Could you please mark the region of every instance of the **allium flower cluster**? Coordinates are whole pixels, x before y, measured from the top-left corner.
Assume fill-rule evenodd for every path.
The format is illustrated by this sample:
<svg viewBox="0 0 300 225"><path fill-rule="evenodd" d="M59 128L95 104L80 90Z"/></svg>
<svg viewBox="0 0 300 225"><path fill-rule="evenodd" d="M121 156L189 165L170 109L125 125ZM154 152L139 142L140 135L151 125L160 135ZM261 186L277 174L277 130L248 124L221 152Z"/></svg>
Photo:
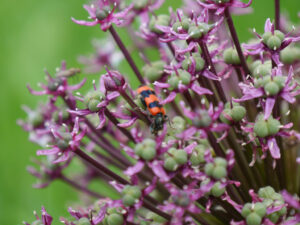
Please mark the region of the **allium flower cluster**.
<svg viewBox="0 0 300 225"><path fill-rule="evenodd" d="M41 219L38 215L32 224L51 225L54 220L70 225L124 225L192 224L273 225L277 224L290 225L300 224L300 155L299 84L300 58L298 42L300 38L299 33L285 30L281 25L289 23L280 15L279 0L275 0L275 20L266 17L264 34L256 34L258 40L240 44L230 13L246 13L252 2L244 3L239 0L184 0L182 9L171 9L165 14L160 14L156 11L165 3L161 0L140 0L124 1L96 0L84 6L89 15L89 21L71 19L77 24L87 26L99 25L107 37L100 42L94 42L96 52L89 57L81 56L78 61L83 64L84 73L98 73L106 71L90 84L86 84L86 79L72 86L72 79L82 70L74 68L67 69L65 61L53 76L47 72L46 83L39 85L41 90L37 92L28 86L29 91L34 95L47 95L48 99L34 110L24 106L28 118L17 122L30 134L30 139L42 148L36 152L40 159L33 160L39 168L29 166L28 171L39 180L33 187L40 188L48 187L55 180L60 180L78 190L85 196L84 205L71 206L68 210L70 217L52 218L43 207ZM101 190L92 189L90 182L104 182L115 191L114 196L109 196ZM126 61L132 70L130 74L125 74L117 68L121 59ZM136 64L131 49L138 49L143 65ZM151 62L147 54L150 48L160 56ZM128 37L120 37L117 28L121 26L127 31ZM136 77L140 86L129 83L129 77ZM125 39L132 39L133 46L126 45ZM82 85L91 89L82 93ZM72 172L74 162L79 169Z"/></svg>

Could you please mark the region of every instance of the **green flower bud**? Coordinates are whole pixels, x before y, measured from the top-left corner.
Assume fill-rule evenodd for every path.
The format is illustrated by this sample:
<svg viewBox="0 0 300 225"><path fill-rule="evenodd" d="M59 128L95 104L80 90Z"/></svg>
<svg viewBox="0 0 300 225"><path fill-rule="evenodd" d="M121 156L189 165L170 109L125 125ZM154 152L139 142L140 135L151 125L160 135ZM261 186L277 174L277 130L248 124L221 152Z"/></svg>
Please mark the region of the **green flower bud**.
<svg viewBox="0 0 300 225"><path fill-rule="evenodd" d="M85 217L80 218L77 222L77 225L90 225L91 224L89 219Z"/></svg>
<svg viewBox="0 0 300 225"><path fill-rule="evenodd" d="M178 165L174 158L170 157L169 157L165 159L164 162L164 168L169 171L175 171L178 167Z"/></svg>
<svg viewBox="0 0 300 225"><path fill-rule="evenodd" d="M121 214L113 213L115 214L110 214L107 219L107 221L108 225L122 225L124 223L124 219L122 215Z"/></svg>
<svg viewBox="0 0 300 225"><path fill-rule="evenodd" d="M247 225L261 225L262 218L256 213L254 212L252 213L251 213L246 217Z"/></svg>
<svg viewBox="0 0 300 225"><path fill-rule="evenodd" d="M207 127L211 125L212 121L211 117L210 116L206 110L199 110L198 113L199 113L199 117L197 117L197 118L193 120L193 124L197 126L198 127Z"/></svg>
<svg viewBox="0 0 300 225"><path fill-rule="evenodd" d="M150 139L146 139L142 142L137 144L134 149L136 154L146 160L152 160L147 157L151 158L150 156L154 154L153 159L156 154L156 142L154 140ZM146 158L143 158L144 157Z"/></svg>
<svg viewBox="0 0 300 225"><path fill-rule="evenodd" d="M56 91L60 85L64 84L63 83L62 79L58 78L52 78L54 79L50 80L47 86L50 91Z"/></svg>
<svg viewBox="0 0 300 225"><path fill-rule="evenodd" d="M98 20L102 20L106 18L109 14L110 10L111 10L110 7L106 6L107 7L103 7L102 9L97 8L96 13L96 17Z"/></svg>
<svg viewBox="0 0 300 225"><path fill-rule="evenodd" d="M179 76L179 78L182 83L182 84L187 85L190 83L191 79L191 74L188 72L184 70L178 70Z"/></svg>
<svg viewBox="0 0 300 225"><path fill-rule="evenodd" d="M291 47L289 46L285 48L280 52L280 60L285 64L292 64L298 59L299 49L295 47Z"/></svg>
<svg viewBox="0 0 300 225"><path fill-rule="evenodd" d="M262 36L263 41L266 45L267 43L267 42L271 36L273 36L272 32L265 32Z"/></svg>
<svg viewBox="0 0 300 225"><path fill-rule="evenodd" d="M263 138L269 135L268 126L267 122L263 120L259 120L255 122L254 127L254 133L259 137Z"/></svg>
<svg viewBox="0 0 300 225"><path fill-rule="evenodd" d="M246 218L252 211L252 204L250 203L246 203L243 208L241 213L244 218Z"/></svg>
<svg viewBox="0 0 300 225"><path fill-rule="evenodd" d="M127 190L126 194L131 196L137 199L139 199L141 195L141 191L139 187L137 186L129 186L129 188Z"/></svg>
<svg viewBox="0 0 300 225"><path fill-rule="evenodd" d="M174 23L172 27L172 28L175 32L179 32L179 28L184 29L182 30L188 31L190 24L190 22L188 18L184 18L181 22L179 21Z"/></svg>
<svg viewBox="0 0 300 225"><path fill-rule="evenodd" d="M133 206L136 202L136 198L132 197L134 196L129 195L125 195L122 197L122 201L125 206Z"/></svg>
<svg viewBox="0 0 300 225"><path fill-rule="evenodd" d="M268 121L267 122L269 133L269 135L276 135L274 134L278 133L278 132L280 128L280 124L281 126L280 122L272 117L269 117Z"/></svg>
<svg viewBox="0 0 300 225"><path fill-rule="evenodd" d="M258 192L258 196L261 198L270 199L272 199L272 196L276 193L274 189L272 188L274 187L269 186L265 186L267 187L260 188Z"/></svg>
<svg viewBox="0 0 300 225"><path fill-rule="evenodd" d="M139 10L145 8L149 2L148 0L133 0L132 2L134 5L134 9Z"/></svg>
<svg viewBox="0 0 300 225"><path fill-rule="evenodd" d="M273 50L277 50L281 45L282 41L276 36L272 36L268 39L267 43L266 43L269 48Z"/></svg>
<svg viewBox="0 0 300 225"><path fill-rule="evenodd" d="M225 190L225 187L221 188L220 187L221 183L220 182L216 182L213 186L211 190L211 194L216 197L219 197L224 194Z"/></svg>
<svg viewBox="0 0 300 225"><path fill-rule="evenodd" d="M229 124L231 124L231 121L230 120L226 118L228 116L232 118L232 110L227 108L225 108L221 114L220 116L220 120L224 123Z"/></svg>
<svg viewBox="0 0 300 225"><path fill-rule="evenodd" d="M219 166L217 165L213 170L212 176L216 179L220 179L225 177L227 176L227 172L226 168L222 167L224 166Z"/></svg>
<svg viewBox="0 0 300 225"><path fill-rule="evenodd" d="M220 166L226 168L227 166L227 162L224 158L218 157L217 156L214 160L215 165Z"/></svg>
<svg viewBox="0 0 300 225"><path fill-rule="evenodd" d="M258 77L262 76L263 77L267 75L271 74L271 64L264 62L266 63L257 66L253 71L253 75L258 78Z"/></svg>
<svg viewBox="0 0 300 225"><path fill-rule="evenodd" d="M91 99L93 100L89 101L88 106L89 110L93 112L96 112L100 109L96 106L101 102L95 99Z"/></svg>
<svg viewBox="0 0 300 225"><path fill-rule="evenodd" d="M205 146L201 145L197 145L194 149L190 157L190 161L192 165L193 166L197 166L201 163L204 163L205 161L204 157L205 151Z"/></svg>
<svg viewBox="0 0 300 225"><path fill-rule="evenodd" d="M212 176L214 170L214 166L213 163L207 163L204 168L205 173L209 176Z"/></svg>
<svg viewBox="0 0 300 225"><path fill-rule="evenodd" d="M273 96L277 94L278 94L279 90L280 91L279 87L276 82L272 81L271 81L265 85L264 88L265 91L267 95Z"/></svg>
<svg viewBox="0 0 300 225"><path fill-rule="evenodd" d="M33 113L28 114L28 121L33 127L37 127L41 125L42 125L42 124L44 120L43 115L41 113L37 112L33 112Z"/></svg>
<svg viewBox="0 0 300 225"><path fill-rule="evenodd" d="M254 208L255 209L253 209L255 213L257 213L260 217L264 217L266 213L266 207L263 203L257 202L256 204L255 202Z"/></svg>
<svg viewBox="0 0 300 225"><path fill-rule="evenodd" d="M282 76L275 76L274 78L273 76L273 81L277 84L280 90L285 86L286 77Z"/></svg>
<svg viewBox="0 0 300 225"><path fill-rule="evenodd" d="M145 75L149 81L153 82L159 79L162 75L164 71L164 64L166 64L162 61L155 61L150 65L146 65L143 67L143 71Z"/></svg>
<svg viewBox="0 0 300 225"><path fill-rule="evenodd" d="M176 162L180 165L182 165L186 163L187 161L187 154L185 150L177 150L174 154L174 158Z"/></svg>
<svg viewBox="0 0 300 225"><path fill-rule="evenodd" d="M284 33L283 33L279 30L275 30L274 33L275 36L279 38L281 42L283 41L285 36Z"/></svg>
<svg viewBox="0 0 300 225"><path fill-rule="evenodd" d="M205 23L198 23L198 26L194 25L190 26L188 32L188 33L190 37L190 38L194 39L198 39L200 38L209 31L210 27L211 26Z"/></svg>
<svg viewBox="0 0 300 225"><path fill-rule="evenodd" d="M175 133L179 133L183 131L185 128L186 123L185 119L179 116L175 116L172 120L173 129L175 130Z"/></svg>
<svg viewBox="0 0 300 225"><path fill-rule="evenodd" d="M153 16L152 17L150 21L149 26L150 31L151 31L158 34L163 34L163 32L157 28L156 29L156 25L167 26L169 25L170 19L169 15L158 15L157 17Z"/></svg>
<svg viewBox="0 0 300 225"><path fill-rule="evenodd" d="M144 149L144 151L143 151L141 156L144 160L149 161L155 158L156 154L156 149L154 148L146 148L148 149Z"/></svg>
<svg viewBox="0 0 300 225"><path fill-rule="evenodd" d="M279 219L279 215L275 212L273 213L268 215L267 218L269 218L273 223L277 223L278 219Z"/></svg>
<svg viewBox="0 0 300 225"><path fill-rule="evenodd" d="M237 122L243 119L246 113L246 109L242 106L237 106L233 107L233 108L231 112L231 116L234 121Z"/></svg>
<svg viewBox="0 0 300 225"><path fill-rule="evenodd" d="M168 79L168 83L169 83L172 89L177 89L178 87L179 82L179 78L175 75L172 74L170 78Z"/></svg>
<svg viewBox="0 0 300 225"><path fill-rule="evenodd" d="M95 112L99 110L97 106L102 100L105 96L102 92L98 91L91 91L87 93L84 99L84 104L88 107L90 111Z"/></svg>
<svg viewBox="0 0 300 225"><path fill-rule="evenodd" d="M240 63L240 59L236 50L232 48L229 48L225 50L223 56L225 63L235 65L239 65Z"/></svg>
<svg viewBox="0 0 300 225"><path fill-rule="evenodd" d="M194 56L195 53L193 53L193 57L195 61L196 65L195 71L197 72L201 71L204 67L205 63L204 59L200 56Z"/></svg>

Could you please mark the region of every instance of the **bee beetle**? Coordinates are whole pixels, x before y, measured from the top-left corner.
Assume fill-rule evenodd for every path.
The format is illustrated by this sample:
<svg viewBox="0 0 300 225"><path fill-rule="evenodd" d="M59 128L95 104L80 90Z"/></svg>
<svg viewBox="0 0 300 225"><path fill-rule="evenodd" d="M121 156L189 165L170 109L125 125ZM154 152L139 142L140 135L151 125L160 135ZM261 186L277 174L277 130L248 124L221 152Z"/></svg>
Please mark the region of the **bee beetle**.
<svg viewBox="0 0 300 225"><path fill-rule="evenodd" d="M168 117L165 112L165 110L161 104L160 103L158 98L153 90L149 87L145 85L143 85L138 88L137 92L141 101L145 108L147 108L148 113L153 120L151 126L150 125L151 133L157 135L158 131L162 130L163 128L164 122L168 121Z"/></svg>

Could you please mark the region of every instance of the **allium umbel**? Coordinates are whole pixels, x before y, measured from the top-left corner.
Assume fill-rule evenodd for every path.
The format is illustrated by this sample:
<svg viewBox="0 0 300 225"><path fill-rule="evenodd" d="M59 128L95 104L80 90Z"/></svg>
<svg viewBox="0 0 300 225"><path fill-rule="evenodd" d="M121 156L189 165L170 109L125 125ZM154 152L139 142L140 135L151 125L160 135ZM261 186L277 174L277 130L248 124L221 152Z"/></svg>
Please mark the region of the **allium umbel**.
<svg viewBox="0 0 300 225"><path fill-rule="evenodd" d="M159 14L155 11L165 2L161 0L140 0L124 1L96 0L84 6L89 15L89 21L71 19L77 24L88 26L100 25L100 31L108 32L113 37L100 41L92 57L80 57L79 61L85 65L84 72L92 73L107 71L91 84L85 84L85 79L76 85L70 85L72 77L77 76L81 69L67 68L64 61L54 76L47 73L46 84L39 84L41 91L35 91L28 85L29 91L35 95L47 95L49 99L34 110L24 106L28 119L17 121L30 135L30 140L41 146L37 153L41 160L33 160L40 168L28 167L28 171L39 180L33 187L44 188L56 180L60 180L80 191L86 197L83 205L69 207L70 218L53 218L67 225L96 225L201 224L272 225L276 224L293 225L300 224L300 137L298 96L300 92L299 82L300 60L298 41L300 41L299 28L288 30L281 25L289 23L280 15L279 0L275 0L275 19L266 18L264 34L255 33L258 39L240 44L230 13L250 12L239 9L250 7L252 0L245 4L239 0L185 0L182 9L170 9L167 14ZM89 184L100 180L111 186L116 193L111 199L100 189L91 189ZM31 224L52 225L51 217L42 206L42 216ZM133 71L129 75L119 70L120 51ZM143 65L136 64L131 54L131 49L138 49ZM159 57L151 62L147 55L149 48L159 53ZM120 37L116 28L120 26L127 30L128 37ZM141 86L128 83L128 76L136 77ZM81 168L72 173L66 172L74 163ZM133 40L132 46L128 46L122 41L128 38ZM80 92L83 85L91 87L87 93Z"/></svg>

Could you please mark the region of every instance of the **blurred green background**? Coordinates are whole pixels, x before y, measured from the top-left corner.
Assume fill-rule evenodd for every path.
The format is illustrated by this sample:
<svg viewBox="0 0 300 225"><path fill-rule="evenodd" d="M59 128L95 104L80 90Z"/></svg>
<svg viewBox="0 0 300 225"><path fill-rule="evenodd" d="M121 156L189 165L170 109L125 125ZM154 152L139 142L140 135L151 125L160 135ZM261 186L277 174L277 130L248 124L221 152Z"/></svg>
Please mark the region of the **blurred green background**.
<svg viewBox="0 0 300 225"><path fill-rule="evenodd" d="M51 0L46 1L36 0L12 0L1 2L0 13L0 69L1 73L0 78L1 113L0 120L1 131L0 138L1 142L0 155L0 225L20 224L25 220L29 222L33 220L33 210L40 211L41 204L45 206L48 211L55 219L54 224L61 224L58 220L59 216L66 216L67 208L70 203L77 201L76 192L64 184L56 181L46 189L38 190L30 186L36 180L28 174L25 169L30 162L30 157L35 155L37 146L28 142L28 135L21 128L16 125L16 119L25 117L25 113L21 110L20 105L25 104L33 107L41 98L29 94L25 84L30 83L36 89L36 84L44 79L43 69L47 67L51 73L59 66L62 59L66 60L69 66L74 67L78 66L76 59L81 54L92 52L91 39L104 36L99 27L87 27L76 25L69 19L73 17L85 20L87 13L82 8L83 0ZM234 20L241 40L245 42L250 36L249 29L255 27L258 32L262 32L264 21L269 17L273 19L273 0L253 0L254 14L239 16L235 16ZM287 12L293 21L297 23L297 12L300 8L297 0L283 0L281 10ZM179 7L181 0L167 0L162 11L166 11L168 6ZM131 72L127 65L125 62L123 68L127 75Z"/></svg>

